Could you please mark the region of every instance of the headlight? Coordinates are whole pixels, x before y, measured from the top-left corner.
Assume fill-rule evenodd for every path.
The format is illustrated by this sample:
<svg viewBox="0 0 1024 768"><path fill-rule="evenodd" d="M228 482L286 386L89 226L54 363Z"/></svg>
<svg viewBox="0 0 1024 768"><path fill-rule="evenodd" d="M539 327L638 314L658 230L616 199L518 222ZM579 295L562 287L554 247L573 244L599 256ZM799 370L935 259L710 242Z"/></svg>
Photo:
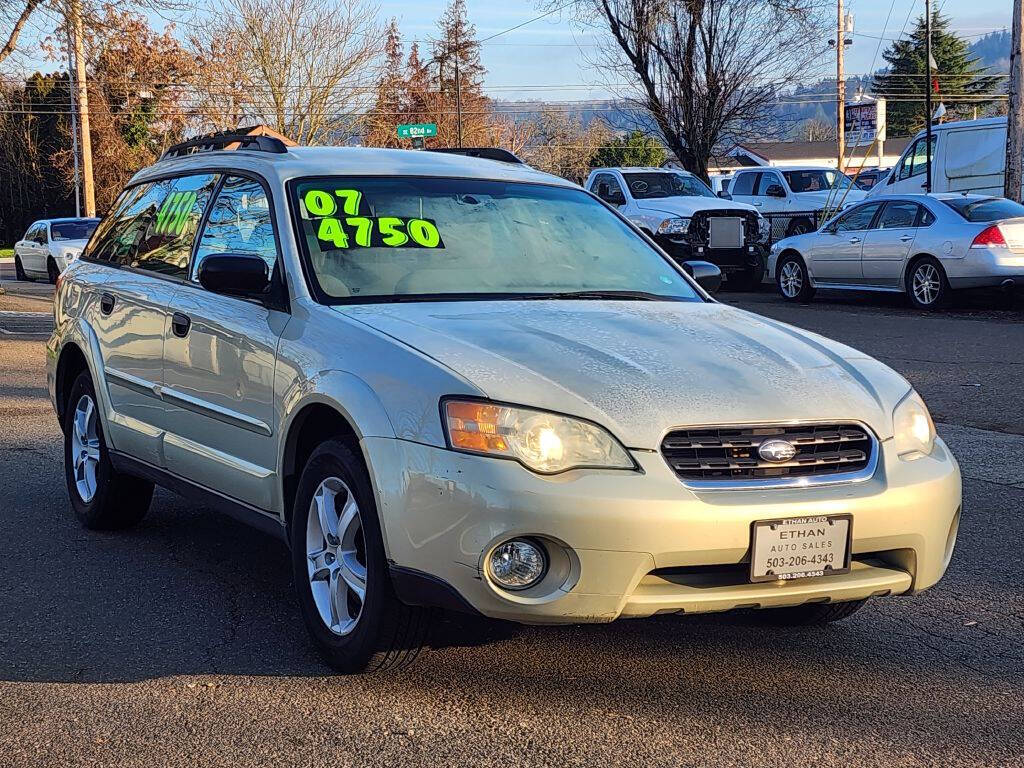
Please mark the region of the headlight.
<svg viewBox="0 0 1024 768"><path fill-rule="evenodd" d="M913 459L931 453L936 436L935 427L927 407L916 391L911 390L894 409L893 420L894 443L897 454L902 458Z"/></svg>
<svg viewBox="0 0 1024 768"><path fill-rule="evenodd" d="M81 253L81 251L77 249L62 249L60 254L64 259L67 264L69 264L78 257Z"/></svg>
<svg viewBox="0 0 1024 768"><path fill-rule="evenodd" d="M768 238L771 230L771 222L766 218L758 214L759 239L764 240Z"/></svg>
<svg viewBox="0 0 1024 768"><path fill-rule="evenodd" d="M529 409L475 401L447 400L443 406L445 426L449 444L454 450L516 460L535 472L546 474L562 472L573 468L590 467L621 469L635 469L635 464L623 446L606 430L594 424L562 415Z"/></svg>
<svg viewBox="0 0 1024 768"><path fill-rule="evenodd" d="M672 218L662 221L657 230L657 234L687 234L690 222L690 218Z"/></svg>

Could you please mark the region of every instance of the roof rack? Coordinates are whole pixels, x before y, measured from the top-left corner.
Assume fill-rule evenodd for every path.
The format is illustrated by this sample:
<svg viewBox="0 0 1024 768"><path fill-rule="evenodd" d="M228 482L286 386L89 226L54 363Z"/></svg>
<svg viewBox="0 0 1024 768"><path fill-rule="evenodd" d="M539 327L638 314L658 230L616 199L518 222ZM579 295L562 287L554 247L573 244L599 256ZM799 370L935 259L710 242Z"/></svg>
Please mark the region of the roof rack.
<svg viewBox="0 0 1024 768"><path fill-rule="evenodd" d="M492 160L502 162L518 164L524 164L523 160L519 158L512 152L501 148L493 147L473 147L469 148L428 148L427 151L450 154L455 154Z"/></svg>
<svg viewBox="0 0 1024 768"><path fill-rule="evenodd" d="M224 150L246 149L280 154L288 152L288 146L295 146L290 140L263 126L250 127L202 135L171 146L161 155L160 160L175 157L181 157L200 152Z"/></svg>

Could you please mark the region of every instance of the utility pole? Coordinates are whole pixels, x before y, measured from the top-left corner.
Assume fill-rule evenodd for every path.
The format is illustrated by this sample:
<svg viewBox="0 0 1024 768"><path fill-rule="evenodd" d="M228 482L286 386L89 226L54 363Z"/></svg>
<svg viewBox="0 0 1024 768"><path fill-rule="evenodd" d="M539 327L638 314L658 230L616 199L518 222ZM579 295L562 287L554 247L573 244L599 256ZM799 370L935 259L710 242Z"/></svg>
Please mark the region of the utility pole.
<svg viewBox="0 0 1024 768"><path fill-rule="evenodd" d="M925 75L926 95L926 175L925 190L926 194L931 193L932 189L932 101L931 97L932 89L932 77L931 64L932 60L931 49L931 25L932 21L931 10L931 0L925 0L926 30L926 46L925 55L926 71Z"/></svg>
<svg viewBox="0 0 1024 768"><path fill-rule="evenodd" d="M1022 30L1024 26L1024 0L1014 0L1010 57L1009 102L1004 189L1004 196L1017 202L1022 202L1022 184L1024 180L1024 124L1024 42Z"/></svg>
<svg viewBox="0 0 1024 768"><path fill-rule="evenodd" d="M841 173L843 169L845 150L845 87L844 64L845 32L843 0L837 0L837 35L836 39L837 61L837 134L838 156L837 168Z"/></svg>
<svg viewBox="0 0 1024 768"><path fill-rule="evenodd" d="M96 212L91 145L89 127L89 113L83 35L83 27L81 11L81 0L71 0L69 10L75 71L75 90L77 90L79 139L81 150L85 217L94 217Z"/></svg>
<svg viewBox="0 0 1024 768"><path fill-rule="evenodd" d="M76 85L74 57L70 24L66 24L68 42L69 86L71 113L74 171L75 205L76 218L81 216L81 183L79 162L78 129L76 98Z"/></svg>

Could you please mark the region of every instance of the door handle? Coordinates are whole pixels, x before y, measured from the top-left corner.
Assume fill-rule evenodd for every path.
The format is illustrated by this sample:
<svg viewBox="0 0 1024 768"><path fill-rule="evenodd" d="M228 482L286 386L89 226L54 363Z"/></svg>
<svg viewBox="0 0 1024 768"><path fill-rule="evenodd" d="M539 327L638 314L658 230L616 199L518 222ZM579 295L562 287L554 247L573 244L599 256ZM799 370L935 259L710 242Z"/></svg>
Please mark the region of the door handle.
<svg viewBox="0 0 1024 768"><path fill-rule="evenodd" d="M103 315L111 315L115 305L115 300L114 296L108 293L102 293L100 301L100 307Z"/></svg>
<svg viewBox="0 0 1024 768"><path fill-rule="evenodd" d="M175 336L182 338L186 337L190 329L191 321L189 317L183 313L175 312L172 316L171 321L172 331Z"/></svg>
<svg viewBox="0 0 1024 768"><path fill-rule="evenodd" d="M914 236L904 235L899 238L901 242L909 242L914 239Z"/></svg>
<svg viewBox="0 0 1024 768"><path fill-rule="evenodd" d="M851 237L848 241L852 244L856 244L861 242L861 239L857 237Z"/></svg>

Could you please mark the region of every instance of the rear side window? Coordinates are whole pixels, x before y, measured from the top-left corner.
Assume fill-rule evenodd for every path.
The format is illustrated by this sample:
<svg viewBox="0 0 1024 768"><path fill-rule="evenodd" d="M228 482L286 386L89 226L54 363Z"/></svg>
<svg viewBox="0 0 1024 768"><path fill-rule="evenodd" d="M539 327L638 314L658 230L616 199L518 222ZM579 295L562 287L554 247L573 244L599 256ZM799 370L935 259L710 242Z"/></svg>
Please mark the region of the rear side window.
<svg viewBox="0 0 1024 768"><path fill-rule="evenodd" d="M1009 218L1024 217L1024 206L1008 199L1002 198L945 198L941 201L970 222L989 222Z"/></svg>
<svg viewBox="0 0 1024 768"><path fill-rule="evenodd" d="M101 226L88 257L120 266L152 271L174 277L184 278L197 228L213 190L217 177L213 174L199 174L141 184L125 191Z"/></svg>
<svg viewBox="0 0 1024 768"><path fill-rule="evenodd" d="M732 195L753 195L755 181L758 175L757 173L742 173L737 176L733 184Z"/></svg>
<svg viewBox="0 0 1024 768"><path fill-rule="evenodd" d="M240 177L226 177L213 204L198 245L195 263L192 269L192 280L197 279L199 265L206 256L213 254L247 254L259 256L268 264L268 273L273 271L277 257L277 247L270 206L265 190L259 182Z"/></svg>

